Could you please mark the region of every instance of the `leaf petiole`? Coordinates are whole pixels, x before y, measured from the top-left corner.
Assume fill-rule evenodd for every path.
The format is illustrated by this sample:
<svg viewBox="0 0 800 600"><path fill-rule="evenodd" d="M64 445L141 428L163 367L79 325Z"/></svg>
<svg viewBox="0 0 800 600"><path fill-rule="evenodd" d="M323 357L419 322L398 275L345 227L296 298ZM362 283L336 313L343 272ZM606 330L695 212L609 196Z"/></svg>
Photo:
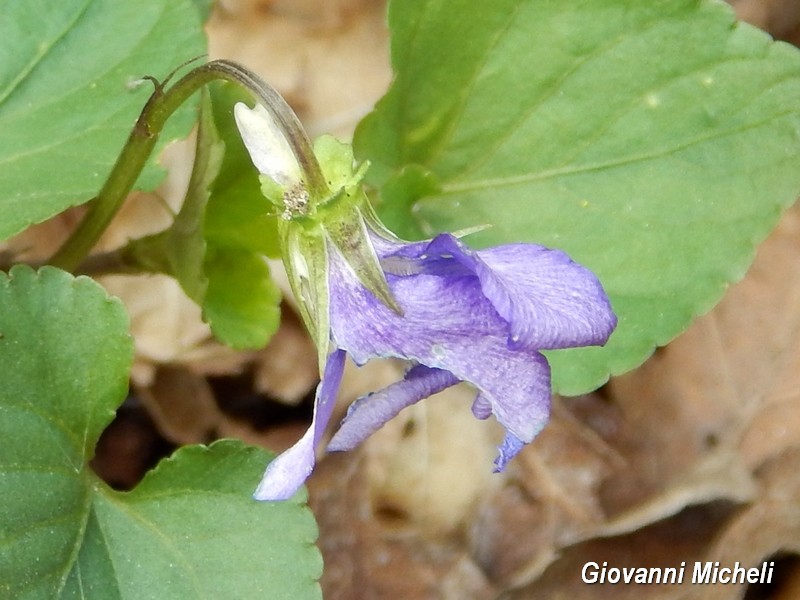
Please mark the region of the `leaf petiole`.
<svg viewBox="0 0 800 600"><path fill-rule="evenodd" d="M191 96L203 86L215 80L230 81L248 90L269 110L298 159L309 193L326 191L327 186L309 140L296 116L277 91L255 74L232 61L215 60L193 69L167 89L166 85L169 79L162 83L157 82L153 93L146 103L106 181L96 197L90 201L88 211L73 233L47 262L52 265L73 272L87 256L120 208L142 171L168 118Z"/></svg>

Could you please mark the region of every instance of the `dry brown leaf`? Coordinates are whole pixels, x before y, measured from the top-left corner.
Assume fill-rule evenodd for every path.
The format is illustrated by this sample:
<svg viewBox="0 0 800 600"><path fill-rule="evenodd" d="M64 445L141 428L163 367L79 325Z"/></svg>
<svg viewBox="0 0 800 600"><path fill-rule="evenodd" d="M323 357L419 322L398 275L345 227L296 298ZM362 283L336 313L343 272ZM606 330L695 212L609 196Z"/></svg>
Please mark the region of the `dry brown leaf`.
<svg viewBox="0 0 800 600"><path fill-rule="evenodd" d="M627 414L638 414L638 424L647 430L649 440L659 447L649 462L661 459L663 470L673 473L703 456L716 452L729 452L750 469L787 446L800 443L800 438L791 435L799 420L800 365L800 210L796 207L788 212L770 238L759 248L757 259L744 281L731 288L719 306L637 371L614 381L611 386L613 398L622 405ZM653 422L653 416L661 416L661 423ZM672 414L664 414L665 407L671 407ZM765 433L780 435L768 438ZM778 419L784 428L777 427Z"/></svg>
<svg viewBox="0 0 800 600"><path fill-rule="evenodd" d="M519 600L684 600L688 588L679 585L587 584L581 578L583 566L593 561L600 566L635 568L665 567L678 568L684 561L688 571L693 561L701 559L709 541L730 516L733 507L722 502L688 509L670 518L621 537L591 540L566 549L536 581L509 594L510 599Z"/></svg>
<svg viewBox="0 0 800 600"><path fill-rule="evenodd" d="M212 391L206 379L182 367L160 366L157 371L152 385L139 388L138 395L150 414L161 434L167 439L176 444L185 445L209 442L225 417L218 408Z"/></svg>
<svg viewBox="0 0 800 600"><path fill-rule="evenodd" d="M476 420L469 409L475 393L465 387L455 387L435 395L410 407L372 436L365 444L367 475L374 511L401 516L430 535L446 536L461 528L471 515L478 501L503 481L501 477L492 474L492 464L496 454L496 446L502 439L502 433L495 424Z"/></svg>
<svg viewBox="0 0 800 600"><path fill-rule="evenodd" d="M790 41L794 43L800 42L800 4L795 0L728 0L735 10L738 18L763 29L769 32L778 39Z"/></svg>
<svg viewBox="0 0 800 600"><path fill-rule="evenodd" d="M759 567L767 560L774 560L779 553L790 553L800 555L800 469L800 447L795 447L787 450L762 467L757 475L763 491L757 501L743 510L730 520L707 550L704 561L718 561L723 565L732 565L738 561L746 568ZM731 600L743 598L747 585L694 586L688 598L692 600Z"/></svg>
<svg viewBox="0 0 800 600"><path fill-rule="evenodd" d="M320 465L309 483L310 500L320 526L319 545L325 561L322 583L326 600L368 600L380 598L437 599L460 599L489 600L496 597L496 591L453 538L447 543L437 543L417 527L409 527L404 517L385 513L375 514L362 451L332 455Z"/></svg>
<svg viewBox="0 0 800 600"><path fill-rule="evenodd" d="M597 500L597 489L619 458L608 452L608 447L557 405L554 417L539 437L508 466L508 483L484 497L476 517L469 530L469 537L474 556L493 580L509 586L517 586L536 578L557 555L558 549L581 538L603 521L603 511Z"/></svg>
<svg viewBox="0 0 800 600"><path fill-rule="evenodd" d="M134 336L137 361L143 364L142 379L137 383L147 386L154 375L153 368L147 369L146 365L181 362L210 338L210 330L201 320L199 307L187 298L175 280L166 276L155 275L144 277L110 276L102 278L102 282L112 295L122 298L131 320L131 331Z"/></svg>
<svg viewBox="0 0 800 600"><path fill-rule="evenodd" d="M779 400L766 406L751 420L740 445L743 461L747 467L753 469L788 447L800 444L800 398L795 397L784 400Z"/></svg>
<svg viewBox="0 0 800 600"><path fill-rule="evenodd" d="M746 279L731 289L720 305L639 369L608 384L605 401L596 394L565 401L539 439L525 449L509 469L511 483L485 499L471 530L473 554L493 580L502 586L517 587L537 579L563 549L581 540L629 533L682 511L685 507L720 500L745 502L759 497L751 472L764 460L800 443L800 384L800 234L800 209L794 208L759 251L757 259Z"/></svg>
<svg viewBox="0 0 800 600"><path fill-rule="evenodd" d="M5 251L9 253L9 258L17 262L34 262L44 260L53 254L67 238L69 234L80 221L85 211L85 207L77 207L66 211L53 218L29 228L8 240L0 242L0 251Z"/></svg>
<svg viewBox="0 0 800 600"><path fill-rule="evenodd" d="M298 404L319 381L316 350L304 327L285 302L281 311L281 320L279 328L266 347L255 355L254 387L257 391L287 404Z"/></svg>
<svg viewBox="0 0 800 600"><path fill-rule="evenodd" d="M298 113L312 137L329 132L345 139L350 137L355 126L387 88L391 77L388 55L388 32L386 28L384 2L373 0L340 0L333 2L315 0L264 2L244 1L224 3L226 10L217 11L208 26L211 57L236 60L260 74L283 94Z"/></svg>

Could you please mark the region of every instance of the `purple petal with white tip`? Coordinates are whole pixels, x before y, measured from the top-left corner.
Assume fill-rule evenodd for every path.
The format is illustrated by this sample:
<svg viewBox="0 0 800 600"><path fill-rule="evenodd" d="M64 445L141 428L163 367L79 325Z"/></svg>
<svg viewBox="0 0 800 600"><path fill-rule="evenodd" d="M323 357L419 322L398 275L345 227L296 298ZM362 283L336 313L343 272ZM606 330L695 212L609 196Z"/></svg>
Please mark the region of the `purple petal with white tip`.
<svg viewBox="0 0 800 600"><path fill-rule="evenodd" d="M334 406L344 367L345 353L339 349L328 356L323 378L317 389L312 424L303 436L296 444L273 460L269 465L254 495L255 499L265 501L290 499L303 484L310 474L315 464L315 449L329 421Z"/></svg>

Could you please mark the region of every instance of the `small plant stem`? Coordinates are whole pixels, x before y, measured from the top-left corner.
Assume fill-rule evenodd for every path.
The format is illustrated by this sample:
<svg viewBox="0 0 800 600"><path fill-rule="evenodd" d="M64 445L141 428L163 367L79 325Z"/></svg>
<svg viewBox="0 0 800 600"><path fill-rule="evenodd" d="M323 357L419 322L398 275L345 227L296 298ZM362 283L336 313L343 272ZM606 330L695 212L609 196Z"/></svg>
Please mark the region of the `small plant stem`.
<svg viewBox="0 0 800 600"><path fill-rule="evenodd" d="M48 260L49 264L72 272L87 256L120 208L136 182L150 155L167 120L179 106L204 85L216 80L225 80L238 84L252 93L270 112L286 138L300 165L309 193L322 197L327 193L328 187L315 156L310 141L296 116L277 91L255 74L231 61L216 60L193 69L166 90L166 83L156 83L156 88L144 107L123 149L98 195L91 201L88 211L79 225L57 252Z"/></svg>

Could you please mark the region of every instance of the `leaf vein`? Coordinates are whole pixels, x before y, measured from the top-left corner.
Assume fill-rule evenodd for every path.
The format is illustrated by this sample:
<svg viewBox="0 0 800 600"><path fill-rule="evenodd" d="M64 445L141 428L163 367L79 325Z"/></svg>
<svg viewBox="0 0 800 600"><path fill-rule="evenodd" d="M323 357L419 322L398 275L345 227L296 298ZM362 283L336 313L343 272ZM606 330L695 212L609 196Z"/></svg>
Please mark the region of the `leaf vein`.
<svg viewBox="0 0 800 600"><path fill-rule="evenodd" d="M64 37L70 32L87 11L92 0L89 0L76 14L74 19L67 24L63 31L57 34L49 44L41 47L39 51L32 59L9 84L6 90L0 94L0 105L2 105L18 86L22 84L47 57Z"/></svg>
<svg viewBox="0 0 800 600"><path fill-rule="evenodd" d="M793 109L772 115L764 119L726 130L716 131L709 135L701 136L661 151L653 152L580 166L570 165L538 172L504 177L492 178L460 183L451 183L443 185L442 190L438 195L443 196L500 187L508 187L560 177L611 169L668 156L699 144L757 128L765 124L787 116L797 115L797 109Z"/></svg>

